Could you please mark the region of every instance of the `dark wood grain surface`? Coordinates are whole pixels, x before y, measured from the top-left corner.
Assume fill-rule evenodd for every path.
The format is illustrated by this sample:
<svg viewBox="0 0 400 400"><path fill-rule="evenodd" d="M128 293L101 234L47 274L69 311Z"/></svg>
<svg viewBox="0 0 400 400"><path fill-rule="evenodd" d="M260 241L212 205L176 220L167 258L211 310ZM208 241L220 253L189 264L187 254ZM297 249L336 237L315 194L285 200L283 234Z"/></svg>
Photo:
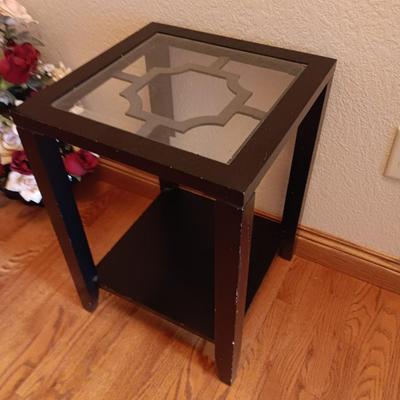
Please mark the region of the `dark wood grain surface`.
<svg viewBox="0 0 400 400"><path fill-rule="evenodd" d="M127 38L26 102L15 110L13 116L18 127L28 129L88 149L111 159L128 164L154 174L167 181L186 185L209 194L214 197L241 206L246 203L287 140L291 129L296 129L333 76L336 60L321 56L236 39L157 23L152 23ZM158 32L192 40L210 44L308 65L269 113L229 165L225 164L158 142L53 107L52 103L102 70Z"/></svg>

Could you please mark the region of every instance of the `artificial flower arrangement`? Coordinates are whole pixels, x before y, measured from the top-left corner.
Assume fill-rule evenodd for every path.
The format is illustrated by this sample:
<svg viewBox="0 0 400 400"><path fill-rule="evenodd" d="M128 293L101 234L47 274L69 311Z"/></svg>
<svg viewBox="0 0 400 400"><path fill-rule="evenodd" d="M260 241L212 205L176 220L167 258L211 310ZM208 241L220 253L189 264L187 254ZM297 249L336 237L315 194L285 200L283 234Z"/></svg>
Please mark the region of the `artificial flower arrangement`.
<svg viewBox="0 0 400 400"><path fill-rule="evenodd" d="M42 204L42 198L21 143L16 126L10 116L10 111L40 90L64 77L71 71L60 62L58 66L44 63L40 58L40 53L37 47L42 46L41 42L30 34L27 28L29 24L36 23L28 13L26 9L15 0L0 0L0 45L3 55L0 61L0 188L8 197L21 199L28 204ZM71 180L81 180L82 176L96 168L98 161L97 156L87 151L59 142L60 151L63 158L65 168Z"/></svg>

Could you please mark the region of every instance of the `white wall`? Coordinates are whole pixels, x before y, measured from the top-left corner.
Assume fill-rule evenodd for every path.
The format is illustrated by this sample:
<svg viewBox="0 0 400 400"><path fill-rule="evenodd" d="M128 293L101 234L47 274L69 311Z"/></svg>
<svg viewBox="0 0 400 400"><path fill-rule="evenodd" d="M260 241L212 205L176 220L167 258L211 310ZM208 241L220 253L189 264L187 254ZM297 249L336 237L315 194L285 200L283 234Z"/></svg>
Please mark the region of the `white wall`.
<svg viewBox="0 0 400 400"><path fill-rule="evenodd" d="M61 60L73 67L80 65L152 20L300 50L318 53L338 59L338 65L311 182L302 224L396 257L400 256L400 182L381 176L394 137L395 127L400 124L400 2L396 0L340 0L336 1L316 0L199 0L195 1L171 0L112 0L20 0L40 23L39 29L46 46L43 53L51 61ZM276 183L282 189L289 152L282 155L280 162L258 191L257 206L267 210L277 210L283 194L283 189L274 195Z"/></svg>

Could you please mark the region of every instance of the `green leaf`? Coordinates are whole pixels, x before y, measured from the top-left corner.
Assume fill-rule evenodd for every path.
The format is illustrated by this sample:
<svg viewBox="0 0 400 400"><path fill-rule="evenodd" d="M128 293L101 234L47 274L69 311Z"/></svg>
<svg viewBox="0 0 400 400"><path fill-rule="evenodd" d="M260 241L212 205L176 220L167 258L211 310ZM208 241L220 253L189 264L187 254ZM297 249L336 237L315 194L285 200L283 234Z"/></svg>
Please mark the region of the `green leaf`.
<svg viewBox="0 0 400 400"><path fill-rule="evenodd" d="M11 87L12 85L13 87L13 84L7 81L2 78L0 78L0 91L4 91Z"/></svg>
<svg viewBox="0 0 400 400"><path fill-rule="evenodd" d="M34 90L37 91L44 87L46 84L46 79L42 76L38 77L35 75L31 77L27 83L27 85L29 88Z"/></svg>

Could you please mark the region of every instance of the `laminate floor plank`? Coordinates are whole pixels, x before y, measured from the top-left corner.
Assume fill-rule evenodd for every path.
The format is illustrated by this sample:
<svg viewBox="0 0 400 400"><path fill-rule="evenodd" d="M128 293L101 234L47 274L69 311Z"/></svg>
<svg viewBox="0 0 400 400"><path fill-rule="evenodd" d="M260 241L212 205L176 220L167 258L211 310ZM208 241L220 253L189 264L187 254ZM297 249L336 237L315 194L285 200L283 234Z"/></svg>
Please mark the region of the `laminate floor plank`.
<svg viewBox="0 0 400 400"><path fill-rule="evenodd" d="M61 400L187 400L395 400L399 399L400 363L400 296L298 257L291 263L276 257L246 317L240 367L234 384L229 388L218 380L214 362L213 345L120 298L102 291L98 308L93 314L82 310L60 249L44 209L33 208L1 198L0 209L0 399ZM100 260L150 203L150 199L97 180L95 176L86 180L85 184L76 186L76 197L95 260Z"/></svg>

